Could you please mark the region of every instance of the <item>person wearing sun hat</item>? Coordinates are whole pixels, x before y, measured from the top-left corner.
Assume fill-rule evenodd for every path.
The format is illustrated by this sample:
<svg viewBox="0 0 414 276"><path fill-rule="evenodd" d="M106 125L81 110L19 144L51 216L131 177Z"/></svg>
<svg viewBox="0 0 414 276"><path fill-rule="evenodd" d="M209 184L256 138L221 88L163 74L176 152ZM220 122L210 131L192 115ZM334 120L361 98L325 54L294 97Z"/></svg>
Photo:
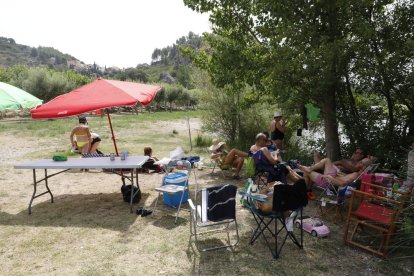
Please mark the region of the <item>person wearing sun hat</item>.
<svg viewBox="0 0 414 276"><path fill-rule="evenodd" d="M226 148L226 142L221 142L217 139L213 139L212 144L209 148L211 152L211 159L215 160L220 159L221 163L219 166L221 170L227 170L232 167L236 168L236 170L232 177L235 179L240 179L240 172L242 168L244 162L244 158L248 156L247 153L240 150L234 148L228 152Z"/></svg>
<svg viewBox="0 0 414 276"><path fill-rule="evenodd" d="M219 147L218 148L219 140L217 139L213 139L212 142L212 144L209 148L210 151L216 151Z"/></svg>
<svg viewBox="0 0 414 276"><path fill-rule="evenodd" d="M283 149L283 141L285 134L285 123L282 119L283 115L280 111L275 111L274 114L270 127L271 131L271 139L278 149L281 150Z"/></svg>

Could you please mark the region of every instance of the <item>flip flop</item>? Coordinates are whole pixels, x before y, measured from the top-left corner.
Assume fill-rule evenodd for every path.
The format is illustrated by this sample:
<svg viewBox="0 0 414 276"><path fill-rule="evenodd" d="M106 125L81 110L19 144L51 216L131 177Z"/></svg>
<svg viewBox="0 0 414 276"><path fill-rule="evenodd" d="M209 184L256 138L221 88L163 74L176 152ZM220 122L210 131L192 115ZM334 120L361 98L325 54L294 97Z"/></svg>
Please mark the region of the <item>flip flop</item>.
<svg viewBox="0 0 414 276"><path fill-rule="evenodd" d="M308 193L307 191L307 196L309 200L315 200L316 198L316 196L313 192L309 191Z"/></svg>
<svg viewBox="0 0 414 276"><path fill-rule="evenodd" d="M141 217L145 217L151 214L152 214L152 210L149 210L143 209L141 216Z"/></svg>
<svg viewBox="0 0 414 276"><path fill-rule="evenodd" d="M144 208L140 207L142 208L139 208L136 210L136 214L139 215L141 215L143 212Z"/></svg>

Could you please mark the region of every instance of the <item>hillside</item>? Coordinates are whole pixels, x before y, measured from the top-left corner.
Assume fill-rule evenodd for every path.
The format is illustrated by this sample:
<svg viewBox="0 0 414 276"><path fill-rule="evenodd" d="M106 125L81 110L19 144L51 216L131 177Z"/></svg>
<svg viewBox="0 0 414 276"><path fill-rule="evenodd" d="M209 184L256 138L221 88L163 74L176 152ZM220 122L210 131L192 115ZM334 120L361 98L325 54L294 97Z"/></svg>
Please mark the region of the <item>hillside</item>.
<svg viewBox="0 0 414 276"><path fill-rule="evenodd" d="M201 48L203 44L202 37L191 32L187 36L183 36L179 38L171 45L161 48L156 48L151 56L152 60L151 64L138 64L136 68L129 68L121 69L114 67L108 68L100 66L97 64L85 64L69 54L64 54L58 50L51 47L31 47L17 43L13 38L0 37L0 68L8 68L14 65L24 65L31 67L46 66L51 69L60 70L70 69L85 76L94 78L99 77L136 81L145 83L164 82L171 84L180 84L184 87L190 89L195 88L192 79L193 70L191 62L188 57L182 55L180 48L186 48L197 49Z"/></svg>
<svg viewBox="0 0 414 276"><path fill-rule="evenodd" d="M46 65L52 68L59 69L68 68L68 62L80 62L75 58L67 54L64 54L57 50L51 47L42 47L40 46L36 48L16 43L14 39L10 38L0 37L0 66L6 68L18 64L26 65L30 67L33 67L42 65Z"/></svg>

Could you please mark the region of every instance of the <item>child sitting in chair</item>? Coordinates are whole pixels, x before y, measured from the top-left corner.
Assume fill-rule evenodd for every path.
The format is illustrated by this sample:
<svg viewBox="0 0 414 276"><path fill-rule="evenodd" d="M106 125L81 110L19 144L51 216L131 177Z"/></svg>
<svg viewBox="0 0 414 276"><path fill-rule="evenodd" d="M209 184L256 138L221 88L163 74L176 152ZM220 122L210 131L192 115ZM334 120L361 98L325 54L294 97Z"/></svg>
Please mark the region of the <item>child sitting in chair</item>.
<svg viewBox="0 0 414 276"><path fill-rule="evenodd" d="M142 167L144 171L144 172L149 173L150 170L152 170L156 173L162 172L162 167L159 165L155 164L156 161L158 161L158 158L152 156L152 148L150 147L145 147L144 150L144 154L145 156L149 156L149 159L144 163Z"/></svg>

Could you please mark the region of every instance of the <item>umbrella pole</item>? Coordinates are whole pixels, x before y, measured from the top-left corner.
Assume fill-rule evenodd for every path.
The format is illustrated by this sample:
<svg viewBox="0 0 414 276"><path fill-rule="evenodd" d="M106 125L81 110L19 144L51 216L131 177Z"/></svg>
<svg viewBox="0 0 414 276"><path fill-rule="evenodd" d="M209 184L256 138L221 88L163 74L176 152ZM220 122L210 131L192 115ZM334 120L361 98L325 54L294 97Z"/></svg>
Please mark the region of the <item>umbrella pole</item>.
<svg viewBox="0 0 414 276"><path fill-rule="evenodd" d="M106 111L107 111L107 115L109 123L112 136L112 138L116 154L116 156L120 156L119 155L116 143L115 137L112 126L110 115L109 108L107 108ZM125 185L125 180L124 176L122 168L120 172L123 184L124 187ZM132 193L132 190L131 191Z"/></svg>
<svg viewBox="0 0 414 276"><path fill-rule="evenodd" d="M116 154L116 156L119 156L118 149L116 143L115 137L112 126L109 110L109 108L106 109L107 115L107 116L109 123L112 136L112 138Z"/></svg>

